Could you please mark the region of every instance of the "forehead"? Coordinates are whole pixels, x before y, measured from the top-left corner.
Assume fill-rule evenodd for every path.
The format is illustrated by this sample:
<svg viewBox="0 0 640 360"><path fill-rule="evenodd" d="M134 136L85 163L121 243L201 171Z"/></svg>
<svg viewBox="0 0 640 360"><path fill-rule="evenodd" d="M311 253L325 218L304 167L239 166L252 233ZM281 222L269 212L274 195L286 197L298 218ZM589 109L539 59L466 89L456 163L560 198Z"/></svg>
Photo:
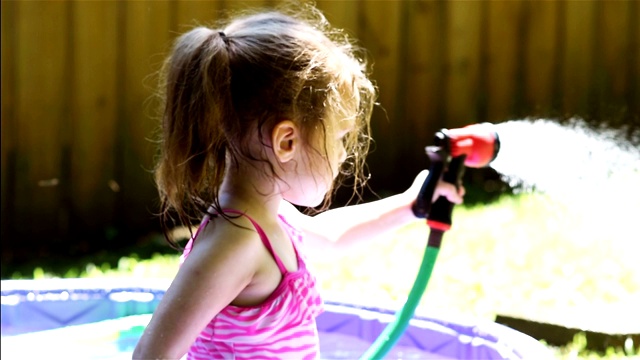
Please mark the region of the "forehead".
<svg viewBox="0 0 640 360"><path fill-rule="evenodd" d="M356 112L351 109L343 107L337 107L327 111L326 124L330 128L341 131L342 130L349 130L354 128L356 124L357 118Z"/></svg>
<svg viewBox="0 0 640 360"><path fill-rule="evenodd" d="M354 129L357 121L359 104L359 95L354 87L353 80L354 75L351 73L344 74L343 72L341 80L334 89L333 96L332 121L331 125L341 131L348 131Z"/></svg>

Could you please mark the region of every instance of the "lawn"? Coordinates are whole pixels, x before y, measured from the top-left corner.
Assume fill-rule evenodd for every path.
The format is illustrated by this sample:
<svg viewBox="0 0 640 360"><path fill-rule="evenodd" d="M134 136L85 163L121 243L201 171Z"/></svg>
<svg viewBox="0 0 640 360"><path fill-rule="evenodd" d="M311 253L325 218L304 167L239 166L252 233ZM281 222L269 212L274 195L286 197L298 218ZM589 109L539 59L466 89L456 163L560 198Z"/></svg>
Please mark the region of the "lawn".
<svg viewBox="0 0 640 360"><path fill-rule="evenodd" d="M528 316L537 319L585 328L596 327L609 331L624 330L640 331L640 312L632 312L633 304L640 304L640 271L639 266L640 242L632 240L620 225L607 230L601 223L580 217L576 213L544 196L527 194L514 197L505 197L498 203L470 208L459 207L454 210L453 227L445 236L433 274L420 307L421 311L427 313L454 313L493 319L498 313ZM341 296L366 299L395 304L403 301L411 286L420 263L429 229L421 222L398 231L392 237L375 240L362 252L349 255L337 263L332 259L311 259L323 281L323 287L329 296Z"/></svg>
<svg viewBox="0 0 640 360"><path fill-rule="evenodd" d="M476 317L494 319L498 314L606 333L640 333L640 269L639 265L640 243L629 235L634 233L633 212L619 214L609 209L602 214L575 209L540 194L523 194L513 197L505 197L493 204L473 207L458 207L454 210L453 227L445 236L433 273L417 312L427 315ZM327 259L312 259L318 274L322 274L322 286L329 298L343 298L382 304L394 308L401 306L412 285L421 260L428 233L427 225L420 223L405 227L389 238L376 239L365 251L348 256L337 262ZM585 346L584 339L578 336L574 343L557 351L560 358L571 358ZM629 354L638 354L638 344L627 344ZM611 358L621 357L625 354L610 348ZM582 351L581 356L598 358L598 354Z"/></svg>
<svg viewBox="0 0 640 360"><path fill-rule="evenodd" d="M424 315L475 317L494 320L496 315L506 315L581 329L615 333L640 333L640 270L639 263L640 245L636 230L640 199L630 198L632 206L622 209L612 208L609 198L569 205L541 194L527 193L503 198L490 204L469 207L459 206L454 209L452 229L445 234L436 265L417 312ZM317 273L326 298L392 308L400 308L411 287L420 264L429 229L420 221L387 236L374 240L363 249L337 259L309 258L310 264ZM135 256L121 258L116 269L105 265L89 265L85 269L68 271L67 276L104 277L171 277L175 274L178 258L171 255L157 255L147 260L137 260ZM553 349L559 359L597 359L640 358L640 346L627 341L623 347L608 349L606 354L586 350L585 337L579 333L569 345ZM34 273L35 278L53 276L38 269Z"/></svg>

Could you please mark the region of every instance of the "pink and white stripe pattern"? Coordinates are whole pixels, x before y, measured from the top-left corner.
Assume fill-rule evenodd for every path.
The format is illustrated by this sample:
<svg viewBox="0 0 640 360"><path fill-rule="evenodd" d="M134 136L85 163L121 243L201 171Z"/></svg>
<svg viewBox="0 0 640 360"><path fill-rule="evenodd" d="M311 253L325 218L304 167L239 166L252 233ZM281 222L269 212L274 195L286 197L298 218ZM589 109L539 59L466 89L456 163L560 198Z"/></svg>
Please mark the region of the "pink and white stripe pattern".
<svg viewBox="0 0 640 360"><path fill-rule="evenodd" d="M281 283L263 304L253 307L240 307L228 305L207 325L190 348L187 359L197 360L206 359L249 359L253 360L268 359L319 359L318 338L315 319L322 311L323 304L317 289L315 278L308 270L298 249L302 239L301 233L293 227L281 216L282 223L292 239L298 259L298 270L289 273L271 248L268 239L258 224L252 221L266 246L272 254L283 274ZM183 255L185 259L191 249L191 241L187 246Z"/></svg>

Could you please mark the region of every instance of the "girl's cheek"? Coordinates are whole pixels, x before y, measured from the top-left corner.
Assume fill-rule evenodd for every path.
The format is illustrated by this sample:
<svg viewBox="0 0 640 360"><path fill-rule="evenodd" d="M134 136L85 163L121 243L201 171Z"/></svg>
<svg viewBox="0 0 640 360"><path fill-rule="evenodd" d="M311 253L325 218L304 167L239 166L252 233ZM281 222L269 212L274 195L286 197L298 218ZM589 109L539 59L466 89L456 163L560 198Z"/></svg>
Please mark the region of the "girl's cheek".
<svg viewBox="0 0 640 360"><path fill-rule="evenodd" d="M339 164L341 164L345 161L347 157L347 153L346 150L342 144L340 146L340 151Z"/></svg>

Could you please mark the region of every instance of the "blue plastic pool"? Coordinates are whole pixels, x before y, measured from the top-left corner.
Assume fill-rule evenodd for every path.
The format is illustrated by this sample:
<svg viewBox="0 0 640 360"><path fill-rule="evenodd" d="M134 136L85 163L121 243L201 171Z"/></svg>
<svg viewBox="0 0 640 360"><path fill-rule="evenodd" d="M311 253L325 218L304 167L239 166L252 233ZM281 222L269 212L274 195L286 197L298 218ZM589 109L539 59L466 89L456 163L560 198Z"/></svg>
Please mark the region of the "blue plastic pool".
<svg viewBox="0 0 640 360"><path fill-rule="evenodd" d="M2 334L1 359L129 359L137 341L168 284L166 280L80 279L57 279L51 280L2 281ZM496 359L550 358L547 349L533 338L502 325L476 319L449 321L442 319L416 317L411 322L405 333L386 358L393 359ZM385 309L365 308L352 304L334 303L327 300L325 312L317 319L322 359L358 359L393 318L393 312Z"/></svg>

